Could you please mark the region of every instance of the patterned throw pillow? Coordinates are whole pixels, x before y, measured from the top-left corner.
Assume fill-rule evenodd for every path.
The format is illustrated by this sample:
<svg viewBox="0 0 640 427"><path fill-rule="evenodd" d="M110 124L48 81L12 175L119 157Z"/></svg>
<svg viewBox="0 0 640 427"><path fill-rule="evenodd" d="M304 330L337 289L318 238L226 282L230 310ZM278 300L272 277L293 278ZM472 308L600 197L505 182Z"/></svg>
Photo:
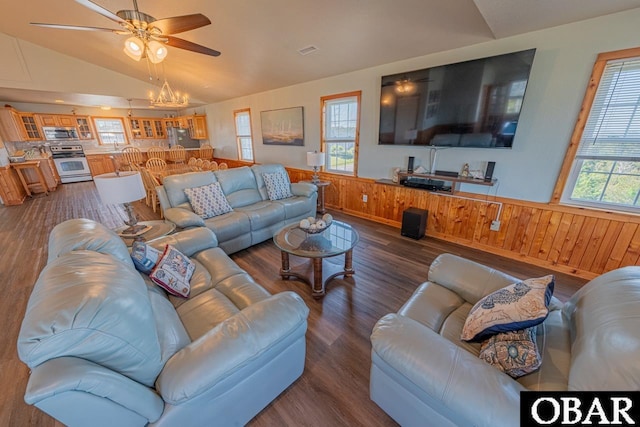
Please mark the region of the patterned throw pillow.
<svg viewBox="0 0 640 427"><path fill-rule="evenodd" d="M470 311L463 328L461 339L465 341L479 342L497 333L529 328L543 322L549 313L548 307L554 288L554 275L549 275L539 278L529 279L507 286L488 295L477 302Z"/></svg>
<svg viewBox="0 0 640 427"><path fill-rule="evenodd" d="M151 280L171 294L184 297L188 297L190 292L190 286L189 282L195 270L195 264L186 256L176 249L171 245L167 245L161 259L160 260L150 275Z"/></svg>
<svg viewBox="0 0 640 427"><path fill-rule="evenodd" d="M162 254L162 252L140 241L135 241L132 246L131 255L132 260L137 270L148 275L156 265Z"/></svg>
<svg viewBox="0 0 640 427"><path fill-rule="evenodd" d="M530 373L538 369L542 363L542 359L535 340L535 333L536 327L526 329L497 334L482 343L479 357L486 362L512 377L517 378Z"/></svg>
<svg viewBox="0 0 640 427"><path fill-rule="evenodd" d="M293 195L291 192L290 185L287 174L283 172L277 172L275 173L263 173L262 176L264 180L268 196L270 200L278 200L293 197Z"/></svg>
<svg viewBox="0 0 640 427"><path fill-rule="evenodd" d="M231 212L233 210L226 198L219 183L216 182L205 186L184 189L184 190L195 213L205 219Z"/></svg>

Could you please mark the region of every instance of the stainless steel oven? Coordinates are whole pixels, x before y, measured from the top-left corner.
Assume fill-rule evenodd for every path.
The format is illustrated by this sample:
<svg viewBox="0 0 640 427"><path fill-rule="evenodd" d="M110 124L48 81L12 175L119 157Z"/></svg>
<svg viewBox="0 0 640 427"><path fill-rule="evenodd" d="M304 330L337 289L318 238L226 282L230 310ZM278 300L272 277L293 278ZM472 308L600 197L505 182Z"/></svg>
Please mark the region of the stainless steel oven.
<svg viewBox="0 0 640 427"><path fill-rule="evenodd" d="M59 175L62 183L68 183L93 180L92 178L88 163L84 154L82 146L78 145L63 145L51 146L52 157Z"/></svg>

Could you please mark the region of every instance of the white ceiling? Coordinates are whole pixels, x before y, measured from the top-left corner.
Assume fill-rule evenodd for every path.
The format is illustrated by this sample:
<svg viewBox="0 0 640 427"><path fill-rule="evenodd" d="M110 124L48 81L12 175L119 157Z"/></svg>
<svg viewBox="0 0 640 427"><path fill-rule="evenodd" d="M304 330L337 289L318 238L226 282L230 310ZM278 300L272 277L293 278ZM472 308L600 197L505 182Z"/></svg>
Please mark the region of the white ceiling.
<svg viewBox="0 0 640 427"><path fill-rule="evenodd" d="M169 55L162 65L151 71L145 61L134 62L121 51L125 37L110 33L63 30L31 26L29 22L41 22L114 28L119 29L117 24L71 0L39 0L19 1L1 0L0 32L143 81L149 82L149 73L158 76L165 74L173 87L189 93L191 97L207 104L409 58L452 49L640 7L640 0L288 0L138 0L139 10L158 19L200 12L210 18L212 25L179 34L181 38L221 51L222 56L212 57L169 47ZM0 100L19 102L51 102L52 94L22 89L0 87ZM93 0L111 12L134 7L130 0ZM72 105L82 105L86 91L82 94L58 93L54 96ZM319 49L303 57L297 50L312 45ZM103 88L105 82L94 82ZM101 104L92 99L90 105Z"/></svg>

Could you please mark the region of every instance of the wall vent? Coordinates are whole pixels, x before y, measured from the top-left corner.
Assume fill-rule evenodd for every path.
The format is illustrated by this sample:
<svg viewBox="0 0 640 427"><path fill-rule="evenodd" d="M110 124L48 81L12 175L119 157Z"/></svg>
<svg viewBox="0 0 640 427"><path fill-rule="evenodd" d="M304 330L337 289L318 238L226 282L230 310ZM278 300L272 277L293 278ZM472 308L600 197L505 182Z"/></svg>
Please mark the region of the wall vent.
<svg viewBox="0 0 640 427"><path fill-rule="evenodd" d="M311 45L310 46L304 47L298 50L299 53L304 56L312 53L318 50L317 46Z"/></svg>

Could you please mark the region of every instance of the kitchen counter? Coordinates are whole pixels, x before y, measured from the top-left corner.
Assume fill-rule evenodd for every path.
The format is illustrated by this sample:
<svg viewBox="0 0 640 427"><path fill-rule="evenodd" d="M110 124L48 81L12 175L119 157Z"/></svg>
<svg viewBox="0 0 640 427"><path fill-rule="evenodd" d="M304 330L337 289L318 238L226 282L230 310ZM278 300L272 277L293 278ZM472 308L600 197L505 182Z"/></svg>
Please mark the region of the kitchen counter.
<svg viewBox="0 0 640 427"><path fill-rule="evenodd" d="M126 147L130 147L130 145L127 145L114 151L113 147L88 148L85 148L84 151L85 155L113 154L122 154L122 148ZM150 147L135 147L140 149L141 152L146 153ZM185 148L186 151L199 151L199 148ZM165 147L161 147L168 151L169 149Z"/></svg>

